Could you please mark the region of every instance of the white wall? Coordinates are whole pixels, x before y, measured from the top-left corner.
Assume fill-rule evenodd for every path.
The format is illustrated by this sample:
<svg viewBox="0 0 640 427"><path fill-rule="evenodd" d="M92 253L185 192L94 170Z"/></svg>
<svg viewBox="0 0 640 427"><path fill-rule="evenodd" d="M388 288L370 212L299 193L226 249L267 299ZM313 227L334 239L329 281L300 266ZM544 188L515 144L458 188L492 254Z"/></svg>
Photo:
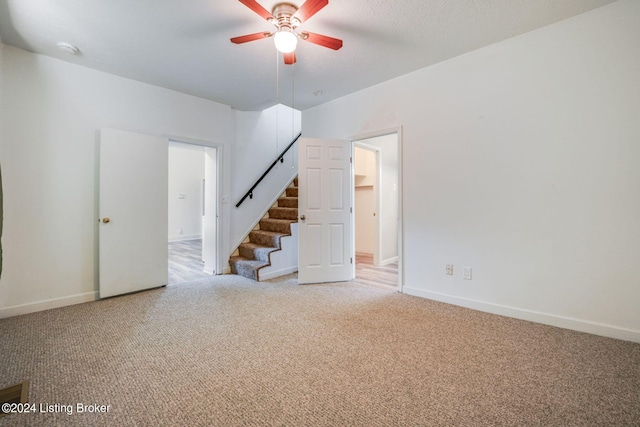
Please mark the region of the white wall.
<svg viewBox="0 0 640 427"><path fill-rule="evenodd" d="M230 192L230 171L229 148L234 138L234 112L228 106L100 72L3 45L2 80L4 91L1 103L3 122L0 156L4 181L5 215L3 244L5 260L0 286L0 317L94 299L96 290L97 212L96 172L98 131L104 127L162 136L178 136L193 140L222 144L224 175L222 181L223 195ZM222 208L221 222L224 248L229 248L229 207L227 203Z"/></svg>
<svg viewBox="0 0 640 427"><path fill-rule="evenodd" d="M169 166L168 195L168 241L178 241L202 238L203 194L203 186L205 162L204 147L195 145L170 142L168 162Z"/></svg>
<svg viewBox="0 0 640 427"><path fill-rule="evenodd" d="M297 174L297 143L292 147L284 157L284 163L280 163L270 172L254 191L253 199L247 198L239 208L234 207L266 169L300 132L301 113L283 105L277 105L260 112L248 112L236 111L236 139L233 149L233 180L231 184L231 198L230 202L232 215L231 238L233 249L237 246L254 226L257 221L278 197L282 191Z"/></svg>
<svg viewBox="0 0 640 427"><path fill-rule="evenodd" d="M640 84L640 1L621 0L604 7L387 82L303 112L303 131L306 137L342 138L402 126L403 138L404 292L483 310L640 342L640 280L637 271L640 254L640 166ZM461 279L462 266L473 267L472 281ZM444 275L444 265L455 264L455 276Z"/></svg>

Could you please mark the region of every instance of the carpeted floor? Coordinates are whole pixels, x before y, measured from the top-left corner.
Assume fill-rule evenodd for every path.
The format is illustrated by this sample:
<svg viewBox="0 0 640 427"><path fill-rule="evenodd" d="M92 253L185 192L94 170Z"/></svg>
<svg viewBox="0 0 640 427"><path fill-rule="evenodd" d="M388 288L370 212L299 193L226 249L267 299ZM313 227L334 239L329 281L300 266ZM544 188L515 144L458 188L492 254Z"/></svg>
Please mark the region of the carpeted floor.
<svg viewBox="0 0 640 427"><path fill-rule="evenodd" d="M73 413L60 412L13 414L0 418L0 425L123 426L636 426L640 425L640 345L483 313L353 283L297 286L288 282L258 283L235 276L216 276L195 282L116 298L0 320L0 389L27 379L30 383L30 402L40 405L72 405ZM110 405L107 413L76 413L77 403Z"/></svg>

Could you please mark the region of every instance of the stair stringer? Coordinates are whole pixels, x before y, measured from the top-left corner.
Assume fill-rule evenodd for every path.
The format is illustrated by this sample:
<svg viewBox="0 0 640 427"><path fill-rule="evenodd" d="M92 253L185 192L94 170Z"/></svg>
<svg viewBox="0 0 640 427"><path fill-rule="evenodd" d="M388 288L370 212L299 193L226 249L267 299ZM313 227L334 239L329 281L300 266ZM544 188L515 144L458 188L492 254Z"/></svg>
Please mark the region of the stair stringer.
<svg viewBox="0 0 640 427"><path fill-rule="evenodd" d="M276 250L270 253L269 257L271 265L263 267L258 270L258 275L259 281L267 280L293 273L298 272L298 223L292 223L290 226L292 235L280 237L280 250Z"/></svg>

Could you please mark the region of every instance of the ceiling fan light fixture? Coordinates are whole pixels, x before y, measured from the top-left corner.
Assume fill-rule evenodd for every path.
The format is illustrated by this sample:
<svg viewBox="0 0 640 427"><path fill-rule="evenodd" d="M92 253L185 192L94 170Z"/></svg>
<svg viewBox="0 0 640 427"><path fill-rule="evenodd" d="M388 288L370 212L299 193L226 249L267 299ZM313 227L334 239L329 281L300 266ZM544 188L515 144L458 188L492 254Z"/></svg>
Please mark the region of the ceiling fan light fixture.
<svg viewBox="0 0 640 427"><path fill-rule="evenodd" d="M274 42L276 49L282 53L290 53L295 51L297 44L298 38L290 29L286 28L281 28L275 33L274 38Z"/></svg>
<svg viewBox="0 0 640 427"><path fill-rule="evenodd" d="M270 37L273 37L276 49L283 54L284 63L287 65L296 64L296 50L298 39L338 51L343 45L342 40L320 34L308 32L296 32L300 26L319 11L329 4L329 0L305 0L300 8L288 2L277 3L273 8L271 13L259 4L257 0L238 0L277 28L274 32L261 32L230 38L231 43L241 44Z"/></svg>

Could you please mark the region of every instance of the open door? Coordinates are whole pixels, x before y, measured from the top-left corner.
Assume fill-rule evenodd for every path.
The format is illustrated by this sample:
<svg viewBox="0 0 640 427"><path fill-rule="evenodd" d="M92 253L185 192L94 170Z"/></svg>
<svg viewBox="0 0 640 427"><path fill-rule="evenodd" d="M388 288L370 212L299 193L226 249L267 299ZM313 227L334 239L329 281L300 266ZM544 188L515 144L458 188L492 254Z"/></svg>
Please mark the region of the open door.
<svg viewBox="0 0 640 427"><path fill-rule="evenodd" d="M168 139L104 128L101 132L99 167L99 298L108 297L166 285L168 281L168 251L167 247L168 233Z"/></svg>
<svg viewBox="0 0 640 427"><path fill-rule="evenodd" d="M351 251L351 145L348 141L302 138L299 142L299 173L298 177L299 197L299 249L298 284L342 281L347 281L353 278Z"/></svg>

